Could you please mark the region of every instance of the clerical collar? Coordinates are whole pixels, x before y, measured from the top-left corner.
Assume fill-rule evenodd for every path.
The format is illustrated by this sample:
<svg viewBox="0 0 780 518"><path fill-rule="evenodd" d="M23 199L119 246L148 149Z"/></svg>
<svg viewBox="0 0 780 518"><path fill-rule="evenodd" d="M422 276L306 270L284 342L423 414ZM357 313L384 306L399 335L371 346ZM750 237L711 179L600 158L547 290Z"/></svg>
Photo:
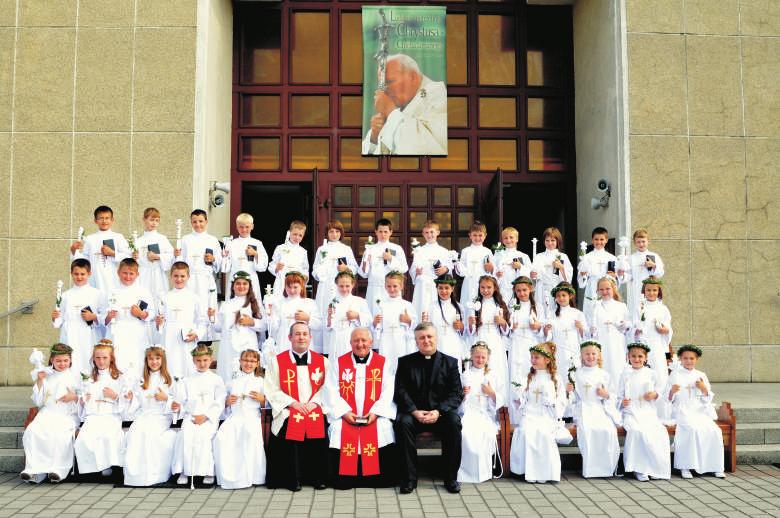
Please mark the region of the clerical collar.
<svg viewBox="0 0 780 518"><path fill-rule="evenodd" d="M370 356L370 353L364 357L360 358L353 353L353 358L356 364L367 364Z"/></svg>
<svg viewBox="0 0 780 518"><path fill-rule="evenodd" d="M430 360L436 353L434 352L433 354L429 355L424 355L423 353L423 357L427 360Z"/></svg>
<svg viewBox="0 0 780 518"><path fill-rule="evenodd" d="M296 352L291 350L292 354L297 366L308 366L308 351L301 353Z"/></svg>

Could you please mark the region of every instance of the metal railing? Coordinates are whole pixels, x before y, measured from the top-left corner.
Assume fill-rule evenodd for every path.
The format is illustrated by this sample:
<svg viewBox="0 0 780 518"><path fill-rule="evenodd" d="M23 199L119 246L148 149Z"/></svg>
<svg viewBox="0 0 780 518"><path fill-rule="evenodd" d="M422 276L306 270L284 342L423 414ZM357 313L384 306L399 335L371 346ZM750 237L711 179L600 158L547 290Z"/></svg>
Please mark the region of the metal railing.
<svg viewBox="0 0 780 518"><path fill-rule="evenodd" d="M23 314L31 314L33 311L33 306L39 302L39 299L34 299L30 300L22 301L19 306L10 310L0 313L0 318L3 318L19 312Z"/></svg>

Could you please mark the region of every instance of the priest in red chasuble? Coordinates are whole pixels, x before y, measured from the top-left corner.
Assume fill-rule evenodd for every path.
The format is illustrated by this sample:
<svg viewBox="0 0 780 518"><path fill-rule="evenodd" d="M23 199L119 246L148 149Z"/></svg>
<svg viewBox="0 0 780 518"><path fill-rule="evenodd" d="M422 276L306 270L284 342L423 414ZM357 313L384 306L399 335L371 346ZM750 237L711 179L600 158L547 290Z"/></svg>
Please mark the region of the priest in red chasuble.
<svg viewBox="0 0 780 518"><path fill-rule="evenodd" d="M309 348L312 339L309 327L305 322L295 322L290 328L289 337L292 349L279 353L269 364L265 380L268 400L272 408L273 417L268 446L268 461L267 484L268 488L285 488L298 492L303 484L310 484L316 489L324 489L328 474L327 463L327 400L325 392L326 362L324 357Z"/></svg>
<svg viewBox="0 0 780 518"><path fill-rule="evenodd" d="M333 479L334 487L345 489L353 487L383 487L393 485L395 480L394 435L391 419L395 419L396 409L393 401L394 381L391 367L384 357L372 350L372 337L368 328L355 328L350 336L351 352L331 359L326 384L330 409L329 445L331 449L331 468L334 472Z"/></svg>

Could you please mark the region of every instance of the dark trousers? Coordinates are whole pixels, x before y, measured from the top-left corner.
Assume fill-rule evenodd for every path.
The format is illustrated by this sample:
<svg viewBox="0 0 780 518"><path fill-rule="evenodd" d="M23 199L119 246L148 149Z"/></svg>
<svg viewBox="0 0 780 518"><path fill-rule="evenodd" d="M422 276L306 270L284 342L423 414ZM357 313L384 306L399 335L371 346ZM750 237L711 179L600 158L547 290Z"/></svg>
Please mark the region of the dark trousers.
<svg viewBox="0 0 780 518"><path fill-rule="evenodd" d="M402 483L410 482L416 485L417 481L417 462L416 435L425 432L433 432L441 438L442 446L443 473L445 481L456 480L461 461L461 431L462 427L460 417L456 412L446 412L441 414L436 423L430 424L423 424L418 421L410 414L398 413L394 426L400 465L400 476Z"/></svg>
<svg viewBox="0 0 780 518"><path fill-rule="evenodd" d="M322 439L307 439L303 441L293 441L285 439L287 428L287 422L285 422L278 435L270 434L268 442L267 455L267 488L290 488L297 483L306 484L313 484L326 481L328 477L328 442L327 437Z"/></svg>

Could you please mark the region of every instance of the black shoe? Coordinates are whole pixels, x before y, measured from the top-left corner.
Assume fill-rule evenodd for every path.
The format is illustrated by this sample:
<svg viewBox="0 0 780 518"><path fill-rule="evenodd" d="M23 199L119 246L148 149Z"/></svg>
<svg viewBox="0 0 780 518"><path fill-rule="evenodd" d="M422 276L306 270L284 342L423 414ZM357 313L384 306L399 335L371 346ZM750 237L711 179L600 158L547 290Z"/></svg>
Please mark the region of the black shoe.
<svg viewBox="0 0 780 518"><path fill-rule="evenodd" d="M324 482L320 481L315 481L312 485L315 490L322 490L326 488L326 484Z"/></svg>
<svg viewBox="0 0 780 518"><path fill-rule="evenodd" d="M449 480L451 481L446 481L444 484L446 490L450 493L460 493L461 489L461 486L459 482L455 480Z"/></svg>
<svg viewBox="0 0 780 518"><path fill-rule="evenodd" d="M300 483L298 482L296 482L291 485L288 488L290 491L295 492L301 491L302 487Z"/></svg>
<svg viewBox="0 0 780 518"><path fill-rule="evenodd" d="M406 482L400 486L400 493L403 494L408 494L412 493L415 489L416 485L412 482Z"/></svg>

